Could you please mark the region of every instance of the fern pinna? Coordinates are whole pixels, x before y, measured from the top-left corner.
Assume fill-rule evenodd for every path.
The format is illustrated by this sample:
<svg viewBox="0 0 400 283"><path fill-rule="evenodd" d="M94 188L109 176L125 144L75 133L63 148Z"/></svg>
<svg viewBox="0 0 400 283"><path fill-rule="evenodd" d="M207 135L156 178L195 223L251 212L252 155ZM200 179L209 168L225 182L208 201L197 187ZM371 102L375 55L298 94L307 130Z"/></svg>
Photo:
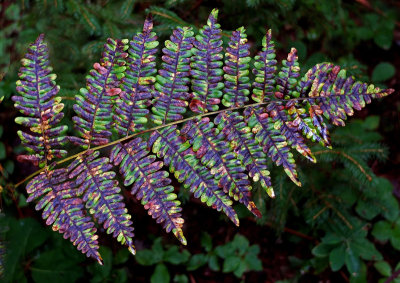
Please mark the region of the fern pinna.
<svg viewBox="0 0 400 283"><path fill-rule="evenodd" d="M295 151L310 161L316 161L308 145L309 140L331 148L327 122L343 127L347 116L362 108L374 98L380 98L392 93L392 89L384 90L356 81L338 66L328 63L317 64L301 76L296 50L292 49L287 58L278 65L271 31L267 29L261 52L251 59L244 27L233 31L224 56L217 10L213 10L206 24L196 36L190 27L177 27L163 49L161 68L157 71L155 63L158 43L150 15L145 21L143 30L130 40L108 39L99 63L95 63L86 80L86 86L76 95L74 108L76 115L73 119L78 136L64 136L68 128L60 124L63 106L48 59L47 48L42 34L30 47L22 62L17 87L18 95L14 96L15 106L24 116L16 118L16 122L26 127L18 133L29 154L20 156L20 160L28 160L41 167L27 185L28 201L37 201L36 210L42 210L46 223L70 239L79 250L101 262L96 231L99 224L134 254L132 218L124 204L122 192L126 187L156 221L186 245L182 209L172 182L173 177L205 204L225 214L235 225L240 224L233 206L233 200L242 203L256 216L261 216L252 199L252 184L258 182L271 198L275 196L269 170L271 162L282 167L291 180L300 186L296 165ZM67 153L64 148L67 142L84 147L83 151L61 160ZM122 187L117 180L117 171L124 182ZM109 158L105 149L111 147ZM70 165L60 167L70 160Z"/></svg>

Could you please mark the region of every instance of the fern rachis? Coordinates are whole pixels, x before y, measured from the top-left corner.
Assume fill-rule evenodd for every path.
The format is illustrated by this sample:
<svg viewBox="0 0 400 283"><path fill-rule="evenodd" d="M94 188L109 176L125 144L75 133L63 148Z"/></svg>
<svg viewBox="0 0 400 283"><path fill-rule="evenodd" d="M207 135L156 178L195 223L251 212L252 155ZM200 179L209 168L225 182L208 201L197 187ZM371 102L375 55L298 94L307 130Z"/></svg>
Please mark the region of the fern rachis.
<svg viewBox="0 0 400 283"><path fill-rule="evenodd" d="M251 198L251 181L259 182L270 196L274 196L266 157L282 167L292 181L300 186L292 148L311 161L316 160L306 142L307 138L330 148L330 139L325 118L335 125L344 126L344 119L375 99L390 94L393 90L382 90L346 77L346 72L339 67L326 63L316 65L300 78L300 69L295 49L291 50L278 72L275 50L270 31L266 32L262 51L254 58L253 83L249 76L251 59L244 27L233 31L223 64L221 33L217 19L217 10L212 10L206 26L196 36L190 27L177 27L163 49L161 69L157 71L155 62L158 43L151 18L147 18L142 31L129 40L108 39L101 59L87 77L87 84L76 97L74 123L79 136L64 137L67 127L59 124L63 116L61 98L56 96L59 90L49 64L46 46L41 35L29 49L20 71L20 79L17 83L18 96L13 97L16 107L25 117L18 117L16 121L29 129L19 132L23 144L30 154L21 156L20 160L29 160L42 167L27 185L28 201L39 201L35 209L42 210L47 223L71 240L84 253L101 262L96 234L95 221L134 253L132 220L123 201L114 166L118 166L124 184L141 203L152 217L184 244L182 209L165 166L172 175L205 204L225 213L235 224L240 225L231 198L243 204L258 217L260 213ZM64 159L52 161L67 154L63 147L67 141L82 146L84 151ZM99 150L112 146L109 157ZM64 169L55 167L72 160ZM113 133L119 136L117 140L110 141ZM248 104L251 97L256 103Z"/></svg>

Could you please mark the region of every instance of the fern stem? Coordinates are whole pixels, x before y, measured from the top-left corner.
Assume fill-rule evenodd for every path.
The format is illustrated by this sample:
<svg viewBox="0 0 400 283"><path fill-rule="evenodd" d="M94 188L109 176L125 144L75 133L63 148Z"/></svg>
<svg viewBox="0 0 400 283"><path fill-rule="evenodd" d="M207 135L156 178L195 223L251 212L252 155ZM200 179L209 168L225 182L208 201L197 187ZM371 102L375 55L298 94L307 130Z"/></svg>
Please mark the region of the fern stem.
<svg viewBox="0 0 400 283"><path fill-rule="evenodd" d="M276 103L277 101L282 102L296 101L313 100L319 97L297 97L299 98L282 99L266 102L262 102L249 104L241 106L228 108L206 113L199 114L191 117L176 121L170 123L157 126L150 129L143 130L130 135L108 143L103 145L97 146L90 149L94 151L108 147L131 139L139 135L161 129L166 127L183 123L195 119L200 119L203 117L215 115L227 111L232 111L244 109L251 107L261 106L268 105L272 103ZM89 150L87 149L78 153L53 163L52 166L62 164L76 158L77 157L86 153ZM36 171L21 181L14 185L14 189L15 189L27 181L44 171L47 168L45 167ZM370 176L369 176L361 166L362 172L365 172L367 178L372 180ZM340 94L328 96L329 98L342 96ZM316 155L324 152L321 151L313 153ZM355 162L356 166L359 163Z"/></svg>
<svg viewBox="0 0 400 283"><path fill-rule="evenodd" d="M344 156L345 158L349 160L356 165L359 169L366 177L371 183L372 179L372 178L361 165L360 163L356 161L353 157L349 155L344 152L340 151L325 150L321 150L321 151L314 152L315 155L327 153L331 153Z"/></svg>

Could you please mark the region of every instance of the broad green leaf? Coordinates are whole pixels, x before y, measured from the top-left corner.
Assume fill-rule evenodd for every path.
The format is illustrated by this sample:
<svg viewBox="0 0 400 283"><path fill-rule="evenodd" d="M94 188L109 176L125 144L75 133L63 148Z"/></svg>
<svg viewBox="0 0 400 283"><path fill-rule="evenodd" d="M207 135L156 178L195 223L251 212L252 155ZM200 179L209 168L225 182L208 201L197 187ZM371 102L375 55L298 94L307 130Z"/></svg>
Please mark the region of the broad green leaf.
<svg viewBox="0 0 400 283"><path fill-rule="evenodd" d="M203 254L194 254L190 259L187 265L187 269L188 271L192 271L195 270L204 265L207 263L208 256Z"/></svg>
<svg viewBox="0 0 400 283"><path fill-rule="evenodd" d="M344 260L347 268L349 272L352 276L357 276L360 270L360 260L359 258L351 248L347 248L346 251Z"/></svg>
<svg viewBox="0 0 400 283"><path fill-rule="evenodd" d="M114 258L113 263L119 265L117 264L122 264L126 262L129 258L131 254L128 250L129 249L120 249L116 254Z"/></svg>
<svg viewBox="0 0 400 283"><path fill-rule="evenodd" d="M385 221L378 221L374 226L372 231L372 235L377 239L381 241L385 241L389 239L391 232L391 225L389 222Z"/></svg>
<svg viewBox="0 0 400 283"><path fill-rule="evenodd" d="M211 270L216 271L220 271L220 265L218 259L219 258L215 255L210 255L209 257L208 264Z"/></svg>
<svg viewBox="0 0 400 283"><path fill-rule="evenodd" d="M312 249L312 254L317 257L327 257L332 249L333 248L332 245L329 245L322 243Z"/></svg>
<svg viewBox="0 0 400 283"><path fill-rule="evenodd" d="M173 282L176 283L188 283L189 281L188 277L184 274L177 274L179 275L175 275L173 279Z"/></svg>
<svg viewBox="0 0 400 283"><path fill-rule="evenodd" d="M387 277L391 275L392 270L390 265L385 261L379 261L374 264L374 266L380 274Z"/></svg>
<svg viewBox="0 0 400 283"><path fill-rule="evenodd" d="M161 258L162 257L157 256L152 250L145 249L147 250L138 250L135 256L136 261L140 264L143 265L147 266L148 265L152 265L158 262L160 262Z"/></svg>
<svg viewBox="0 0 400 283"><path fill-rule="evenodd" d="M169 248L164 254L163 260L172 264L177 265L181 264L188 261L190 254L187 250L182 250L184 251L180 252L178 247L177 246L173 246Z"/></svg>
<svg viewBox="0 0 400 283"><path fill-rule="evenodd" d="M237 234L234 238L232 242L232 248L237 250L239 251L239 255L243 255L249 246L249 242L247 238L241 235Z"/></svg>
<svg viewBox="0 0 400 283"><path fill-rule="evenodd" d="M211 236L207 233L202 233L201 240L201 244L204 249L208 252L210 252L212 249L212 240Z"/></svg>
<svg viewBox="0 0 400 283"><path fill-rule="evenodd" d="M95 283L99 282L103 282L105 280L110 276L112 268L112 260L113 256L111 251L108 247L101 246L99 249L100 254L102 255L103 261L103 265L96 264L98 263L94 263L88 268L89 272L92 274L91 282Z"/></svg>
<svg viewBox="0 0 400 283"><path fill-rule="evenodd" d="M367 129L368 130L376 130L379 126L380 121L380 117L375 115L374 115L366 118L362 124L363 128Z"/></svg>
<svg viewBox="0 0 400 283"><path fill-rule="evenodd" d="M78 264L82 261L69 257L65 256L62 249L53 249L39 254L38 258L34 262L32 266L32 277L35 282L48 282L67 283L76 281L84 275L83 267ZM101 275L96 277L92 279L102 279ZM91 280L91 282L101 282L101 280ZM98 266L97 262L94 264Z"/></svg>
<svg viewBox="0 0 400 283"><path fill-rule="evenodd" d="M7 243L7 252L5 258L5 263L4 267L6 271L4 277L4 282L19 281L13 276L17 275L16 270L20 269L19 265L27 254L44 243L48 236L48 234L38 222L32 218L17 219L11 218L7 218L9 230L5 235Z"/></svg>
<svg viewBox="0 0 400 283"><path fill-rule="evenodd" d="M223 267L223 272L227 273L232 272L238 268L241 262L240 258L236 256L230 256L224 260Z"/></svg>
<svg viewBox="0 0 400 283"><path fill-rule="evenodd" d="M332 245L340 243L343 241L342 237L341 237L337 235L332 233L329 233L323 237L322 240L323 243L326 244Z"/></svg>
<svg viewBox="0 0 400 283"><path fill-rule="evenodd" d="M366 264L363 262L361 262L361 264L359 272L356 274L354 274L350 275L350 283L363 283L367 282L367 271Z"/></svg>
<svg viewBox="0 0 400 283"><path fill-rule="evenodd" d="M260 259L258 258L256 254L252 253L247 253L245 256L244 261L245 261L247 266L247 270L261 271L262 269L262 263Z"/></svg>
<svg viewBox="0 0 400 283"><path fill-rule="evenodd" d="M6 158L6 149L4 143L0 142L0 160L2 160Z"/></svg>
<svg viewBox="0 0 400 283"><path fill-rule="evenodd" d="M239 264L235 270L233 272L235 276L239 278L242 277L243 273L247 271L246 264L245 262L241 260L239 263Z"/></svg>
<svg viewBox="0 0 400 283"><path fill-rule="evenodd" d="M329 261L332 271L336 272L337 271L341 269L344 264L345 252L345 245L340 245L332 250L329 255Z"/></svg>
<svg viewBox="0 0 400 283"><path fill-rule="evenodd" d="M157 264L153 274L152 273L151 279L151 283L169 283L170 279L170 275L167 268L164 264L160 263L158 264Z"/></svg>
<svg viewBox="0 0 400 283"><path fill-rule="evenodd" d="M351 243L351 247L355 253L356 254L357 254L362 258L366 260L382 260L383 258L379 251L375 248L374 244L373 244L365 238L359 238L361 239L357 239Z"/></svg>
<svg viewBox="0 0 400 283"><path fill-rule="evenodd" d="M395 74L395 68L391 63L385 62L381 62L383 63L379 63L374 69L372 75L372 80L375 82L383 82L387 80L392 78Z"/></svg>

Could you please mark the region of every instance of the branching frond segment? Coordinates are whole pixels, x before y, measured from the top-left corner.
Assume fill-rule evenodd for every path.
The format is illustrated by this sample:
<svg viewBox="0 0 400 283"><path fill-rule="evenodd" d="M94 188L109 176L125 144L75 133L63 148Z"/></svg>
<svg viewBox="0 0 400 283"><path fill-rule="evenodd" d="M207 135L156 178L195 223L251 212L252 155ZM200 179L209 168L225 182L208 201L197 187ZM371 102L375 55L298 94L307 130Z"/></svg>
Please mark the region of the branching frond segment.
<svg viewBox="0 0 400 283"><path fill-rule="evenodd" d="M266 113L264 108L260 107L257 108L249 107L244 112L248 126L251 127L258 143L263 147L263 151L278 165L282 165L285 172L296 185L301 186L296 169L295 161L292 154L289 149L286 136L282 135L279 128L274 127L274 122L267 112Z"/></svg>
<svg viewBox="0 0 400 283"><path fill-rule="evenodd" d="M243 27L242 27L233 32L230 40L226 49L225 58L225 66L223 66L225 82L224 92L222 104L227 107L237 107L242 106L249 101L250 88L251 86L249 76L249 62L251 61L249 49L249 44L247 44L247 36Z"/></svg>
<svg viewBox="0 0 400 283"><path fill-rule="evenodd" d="M152 30L154 26L150 15L145 21L142 33L135 35L129 44L127 63L127 68L125 72L125 76L122 80L122 91L119 97L116 101L114 118L116 128L120 135L128 135L143 129L143 124L147 123L147 115L150 111L146 108L150 103L154 89L156 68L155 55L157 52L158 43L156 34Z"/></svg>
<svg viewBox="0 0 400 283"><path fill-rule="evenodd" d="M205 26L200 30L198 35L195 37L191 67L193 97L190 104L190 109L194 112L201 113L218 110L218 106L224 85L222 81L223 77L222 62L223 57L222 50L223 50L221 36L221 31L220 26L217 22L218 10L214 9L211 13Z"/></svg>
<svg viewBox="0 0 400 283"><path fill-rule="evenodd" d="M30 45L28 52L22 60L22 66L19 73L19 78L16 89L19 94L11 98L15 101L15 107L23 114L28 117L16 117L15 122L29 128L30 132L17 131L23 144L31 154L18 156L20 160L28 160L42 167L54 158L61 158L67 153L64 149L59 149L65 142L65 137L64 135L67 130L67 126L58 126L63 116L62 110L64 106L61 102L61 98L56 96L61 88L55 83L56 75L51 73L52 71L48 58L48 49L44 41L44 36L42 33L34 43Z"/></svg>
<svg viewBox="0 0 400 283"><path fill-rule="evenodd" d="M184 221L181 215L181 209L179 200L177 200L177 196L174 192L174 188L170 185L171 181L168 172L161 170L163 166L163 162L157 161L155 155L149 155L149 151L147 148L147 143L140 138L136 138L125 144L120 143L115 146L111 152L110 157L111 162L113 162L115 166L119 166L119 171L125 177L124 185L128 186L132 185L131 193L139 200L148 212L158 223L162 223L164 229L168 232L172 231L177 238L183 243L186 243L183 233L182 228Z"/></svg>
<svg viewBox="0 0 400 283"><path fill-rule="evenodd" d="M128 55L124 51L126 48L123 41L115 40L109 38L104 46L104 51L100 63L95 63L86 80L87 83L86 88L80 88L80 95L76 95L76 104L74 104L74 109L77 114L73 119L75 123L75 127L83 139L75 138L70 139L74 142L86 147L90 147L90 145L97 145L106 144L109 140L111 133L110 129L113 122L112 115L112 108L117 96L121 93L120 82L124 75L125 68L125 59Z"/></svg>
<svg viewBox="0 0 400 283"><path fill-rule="evenodd" d="M152 108L154 123L159 124L166 124L166 123L179 120L183 118L182 114L186 112L186 108L188 105L189 93L189 89L188 85L190 81L189 75L190 73L190 59L193 40L193 31L188 27L178 28L174 30L169 40L165 41L165 48L163 48L162 67L156 78L157 80L155 87L157 89L154 106Z"/></svg>
<svg viewBox="0 0 400 283"><path fill-rule="evenodd" d="M149 147L152 147L152 151L159 157L163 158L166 165L169 165L169 171L173 173L175 177L178 181L183 182L184 187L190 189L194 196L213 208L224 212L232 222L239 226L239 221L236 213L231 206L232 202L219 187L209 170L202 166L192 150L189 142L182 137L176 126L170 126L158 131L153 132L148 143Z"/></svg>
<svg viewBox="0 0 400 283"><path fill-rule="evenodd" d="M183 135L188 137L188 141L193 145L193 150L201 161L202 164L211 170L211 173L218 182L219 187L223 188L224 192L228 194L236 200L244 204L256 217L262 216L251 199L251 186L247 175L244 173L245 169L240 159L236 158L235 154L233 153L229 143L225 139L224 133L213 127L214 125L207 116L199 121L192 120L186 123L181 132Z"/></svg>
<svg viewBox="0 0 400 283"><path fill-rule="evenodd" d="M133 229L130 215L128 214L124 204L122 195L119 194L121 190L118 186L118 181L114 180L116 173L111 170L112 166L109 162L109 159L105 157L99 157L100 151L89 151L74 160L68 167L70 180L76 178L75 183L75 188L78 192L78 194L83 195L83 200L86 204L86 207L94 217L106 230L108 234L112 234L122 244L127 245L130 252L135 254L135 248L132 241L133 233Z"/></svg>
<svg viewBox="0 0 400 283"><path fill-rule="evenodd" d="M251 130L244 121L244 117L236 112L227 111L220 114L215 118L214 122L223 133L227 139L230 142L234 152L242 162L253 181L257 182L259 181L262 186L270 197L275 197L275 195L271 183L270 173L267 169L267 160L266 155L262 150L262 149L257 142Z"/></svg>
<svg viewBox="0 0 400 283"><path fill-rule="evenodd" d="M274 94L275 78L275 73L277 69L276 64L277 64L276 57L274 41L272 41L272 34L271 30L268 30L262 42L262 49L255 58L253 73L256 76L253 83L253 90L252 99L256 102L265 102L270 101Z"/></svg>
<svg viewBox="0 0 400 283"><path fill-rule="evenodd" d="M346 70L341 70L339 66L331 65L323 69L320 69L318 76L316 76L308 93L309 98L308 101L312 104L317 104L321 110L319 115L323 114L328 119L335 125L340 126L344 126L348 115L351 116L354 114L354 110L360 110L370 103L372 99L381 98L394 92L393 89L382 90L374 85L358 82L352 77L346 77Z"/></svg>
<svg viewBox="0 0 400 283"><path fill-rule="evenodd" d="M90 218L85 215L82 200L79 196L71 181L68 180L67 169L57 169L52 171L46 170L30 181L27 186L27 191L29 195L27 201L30 202L34 200L38 200L36 210L43 210L42 218L46 220L46 225L52 225L52 230L61 232L65 239L70 239L73 244L77 246L77 249L88 256L92 257L102 264L102 260L98 250L99 248L97 238L95 225Z"/></svg>

